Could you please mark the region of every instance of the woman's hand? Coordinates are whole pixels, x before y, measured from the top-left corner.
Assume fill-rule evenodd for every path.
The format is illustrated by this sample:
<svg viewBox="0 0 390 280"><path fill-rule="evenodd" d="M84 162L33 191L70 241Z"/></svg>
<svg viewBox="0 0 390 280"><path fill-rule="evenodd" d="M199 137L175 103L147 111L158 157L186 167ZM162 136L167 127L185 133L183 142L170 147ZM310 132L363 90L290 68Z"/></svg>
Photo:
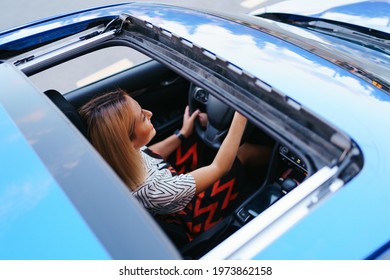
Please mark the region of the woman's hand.
<svg viewBox="0 0 390 280"><path fill-rule="evenodd" d="M181 140L174 134L165 139L150 146L148 147L156 153L160 155L165 159L167 159L172 152L181 144ZM194 121L198 116L200 112L201 111L197 110L190 116L189 111L189 107L187 106L184 113L183 121L183 125L180 131L183 135L183 136L187 138L188 137L193 133L194 127Z"/></svg>
<svg viewBox="0 0 390 280"><path fill-rule="evenodd" d="M206 113L200 112L198 116L198 118L202 127L205 128L206 128L208 121L208 117Z"/></svg>
<svg viewBox="0 0 390 280"><path fill-rule="evenodd" d="M199 109L192 113L192 114L190 117L189 110L189 106L186 106L183 119L183 124L181 129L180 130L183 135L187 138L193 133L194 127L194 122L200 113Z"/></svg>
<svg viewBox="0 0 390 280"><path fill-rule="evenodd" d="M202 167L191 172L195 180L196 184L196 193L200 193L219 179L224 175L230 170L237 155L238 149L240 145L241 139L246 126L247 120L244 116L237 112L235 112L233 120L230 127L227 135L224 140L213 161L210 165Z"/></svg>

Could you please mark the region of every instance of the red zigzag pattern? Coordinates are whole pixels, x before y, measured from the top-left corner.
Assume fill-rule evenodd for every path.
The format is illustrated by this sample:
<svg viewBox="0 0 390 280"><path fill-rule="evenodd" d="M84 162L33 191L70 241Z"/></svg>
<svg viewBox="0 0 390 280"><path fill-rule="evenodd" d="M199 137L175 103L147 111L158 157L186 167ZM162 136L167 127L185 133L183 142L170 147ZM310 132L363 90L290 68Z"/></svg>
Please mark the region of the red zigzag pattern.
<svg viewBox="0 0 390 280"><path fill-rule="evenodd" d="M187 161L187 159L193 156L191 163L191 167L190 165L191 170L194 170L196 167L198 163L197 147L197 143L196 143L190 147L184 155L182 155L182 149L180 145L178 149L177 148L176 157L176 164L178 167L181 163L182 164ZM179 170L177 170L179 174L181 174L186 173L185 166L184 166Z"/></svg>
<svg viewBox="0 0 390 280"><path fill-rule="evenodd" d="M190 203L187 207L188 210L193 211L193 220L186 223L192 234L196 234L202 231L202 225L204 232L216 224L224 217L223 210L227 208L230 201L234 200L238 195L238 193L233 193L235 177L227 182L220 185L220 180L214 183L210 193L205 202L208 206L201 207L202 202L205 197L205 192L199 194L196 199L195 204ZM196 169L198 162L197 143L195 143L183 154L181 145L176 152L176 166L178 166L191 159L190 171ZM187 172L185 164L180 170L177 170L180 175ZM202 222L196 222L196 218L202 215L206 215L206 219L201 218ZM185 214L184 210L179 214ZM193 238L189 235L190 240ZM209 198L211 202L207 201Z"/></svg>
<svg viewBox="0 0 390 280"><path fill-rule="evenodd" d="M194 218L195 218L203 214L208 213L207 217L204 224L204 230L208 230L211 227L218 223L222 218L220 211L224 209L228 206L230 201L234 200L237 197L238 193L233 194L233 190L235 179L232 179L224 184L220 185L220 179L213 185L211 194L209 195L212 197L219 195L224 197L224 199L221 206L219 206L219 202L218 200L204 207L201 207L201 204L204 197L204 192L198 195L195 205L194 212ZM193 228L194 232L199 232L201 229L201 225L194 225Z"/></svg>

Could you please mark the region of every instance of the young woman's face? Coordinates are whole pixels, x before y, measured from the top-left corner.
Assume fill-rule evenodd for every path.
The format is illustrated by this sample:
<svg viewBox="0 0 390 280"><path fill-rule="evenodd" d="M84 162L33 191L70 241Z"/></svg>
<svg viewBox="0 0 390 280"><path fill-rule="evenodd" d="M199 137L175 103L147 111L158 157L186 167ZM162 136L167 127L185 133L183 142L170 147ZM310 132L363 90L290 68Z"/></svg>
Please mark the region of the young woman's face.
<svg viewBox="0 0 390 280"><path fill-rule="evenodd" d="M142 109L138 103L132 99L131 107L134 114L135 121L135 125L132 139L131 140L135 148L140 148L148 144L152 139L155 136L156 132L152 123L151 122L152 112L147 110Z"/></svg>

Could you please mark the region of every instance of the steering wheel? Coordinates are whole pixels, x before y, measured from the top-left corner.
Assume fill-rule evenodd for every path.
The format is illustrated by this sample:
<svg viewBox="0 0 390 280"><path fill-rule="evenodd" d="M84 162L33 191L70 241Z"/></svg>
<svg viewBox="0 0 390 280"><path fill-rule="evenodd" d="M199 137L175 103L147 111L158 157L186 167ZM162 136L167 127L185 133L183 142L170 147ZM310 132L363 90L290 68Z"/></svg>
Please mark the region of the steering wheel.
<svg viewBox="0 0 390 280"><path fill-rule="evenodd" d="M207 93L204 89L193 85L190 86L189 98L188 102L189 106L190 114L199 109L203 112L207 113L208 121L206 128L202 126L199 120L196 120L194 127L195 131L202 141L208 146L215 149L219 149L228 131L235 111L212 95Z"/></svg>

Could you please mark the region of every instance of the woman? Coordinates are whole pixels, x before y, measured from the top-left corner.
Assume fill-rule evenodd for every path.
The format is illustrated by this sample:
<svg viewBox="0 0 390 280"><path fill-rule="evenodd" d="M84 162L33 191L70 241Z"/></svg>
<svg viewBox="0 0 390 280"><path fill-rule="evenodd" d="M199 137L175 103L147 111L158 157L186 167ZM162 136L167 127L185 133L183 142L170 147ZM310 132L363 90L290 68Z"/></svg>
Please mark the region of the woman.
<svg viewBox="0 0 390 280"><path fill-rule="evenodd" d="M230 129L225 139L211 164L196 169L184 174L178 174L165 159L182 144L181 133L186 139L193 133L194 121L201 113L197 111L190 115L187 107L184 115L183 124L179 136L175 134L162 141L147 148L146 146L156 134L155 130L151 122L152 112L145 110L123 90L116 90L96 97L81 108L80 113L86 123L90 140L98 151L112 167L127 185L137 199L154 215L170 215L164 216L177 221L181 220L188 230L189 240L200 232L206 230L221 219L224 214L220 214L213 222L208 215L199 224L194 225L194 208L201 198L213 195L204 193L210 186L216 188L216 183L227 174L235 162L242 135L246 125L246 119L238 113L235 113ZM229 193L224 195L224 202L222 208L226 210L228 204L237 194L230 189Z"/></svg>

